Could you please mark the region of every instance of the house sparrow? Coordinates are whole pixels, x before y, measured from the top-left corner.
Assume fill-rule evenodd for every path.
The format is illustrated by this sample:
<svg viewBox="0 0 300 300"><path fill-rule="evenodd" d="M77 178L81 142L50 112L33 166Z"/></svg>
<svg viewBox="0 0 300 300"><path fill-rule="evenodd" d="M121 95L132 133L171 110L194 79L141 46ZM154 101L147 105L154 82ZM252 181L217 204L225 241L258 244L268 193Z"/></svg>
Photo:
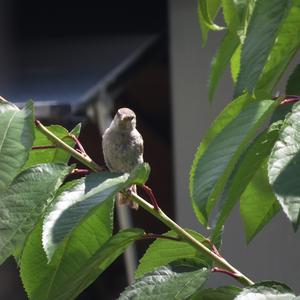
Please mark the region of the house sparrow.
<svg viewBox="0 0 300 300"><path fill-rule="evenodd" d="M103 155L106 165L111 172L116 172L129 173L139 164L143 163L143 140L141 135L136 128L136 116L134 112L128 108L120 108L117 112L109 127L105 131L102 138ZM125 195L119 194L118 198L121 204L127 203L134 209L138 208L137 204L127 199ZM130 188L133 192L136 192L136 187L135 185Z"/></svg>

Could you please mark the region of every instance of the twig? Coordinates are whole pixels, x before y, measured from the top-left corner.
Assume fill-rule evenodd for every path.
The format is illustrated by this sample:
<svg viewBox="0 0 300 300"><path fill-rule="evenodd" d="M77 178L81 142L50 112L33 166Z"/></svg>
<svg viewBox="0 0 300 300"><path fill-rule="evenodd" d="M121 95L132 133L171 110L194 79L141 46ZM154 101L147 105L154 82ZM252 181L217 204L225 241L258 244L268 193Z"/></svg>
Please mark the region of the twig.
<svg viewBox="0 0 300 300"><path fill-rule="evenodd" d="M61 148L70 153L72 157L73 157L85 165L90 169L96 172L102 171L104 169L103 168L93 161L88 155L84 155L75 150L60 139L47 129L40 121L36 120L35 123L38 129L52 141L57 147Z"/></svg>
<svg viewBox="0 0 300 300"><path fill-rule="evenodd" d="M300 99L300 97L296 98L287 98L283 100L280 104L281 105L285 105L298 102Z"/></svg>
<svg viewBox="0 0 300 300"><path fill-rule="evenodd" d="M80 169L76 168L72 170L71 174L73 174L86 175L91 173L91 170L85 169Z"/></svg>
<svg viewBox="0 0 300 300"><path fill-rule="evenodd" d="M231 273L235 274L235 279L244 285L249 286L255 283L245 275L232 266L229 262L222 257L219 256L199 241L196 239L180 226L166 215L162 210L156 211L154 207L145 200L135 193L131 193L130 199L135 202L139 204L139 205L158 219L168 227L176 232L181 238L206 256L211 259L221 268Z"/></svg>
<svg viewBox="0 0 300 300"><path fill-rule="evenodd" d="M196 239L191 235L184 229L171 219L160 209L156 208L145 200L135 193L131 192L130 195L130 199L136 203L163 223L168 227L176 232L179 237L184 241L185 241L193 247L215 262L215 264L231 276L234 274L234 277L237 281L246 286L255 284L254 282L245 275L236 269L226 260L222 257L219 256L207 247L201 242ZM54 144L68 152L75 158L81 162L86 166L92 170L97 172L103 169L93 161L88 156L81 154L69 146L56 136L52 133L38 121L36 121L36 125L40 131L50 139Z"/></svg>
<svg viewBox="0 0 300 300"><path fill-rule="evenodd" d="M182 241L178 238L165 235L150 233L145 233L144 235L139 238L140 239L158 239L156 238L169 240L176 241Z"/></svg>
<svg viewBox="0 0 300 300"><path fill-rule="evenodd" d="M150 198L152 204L155 210L158 211L161 209L159 208L157 200L151 188L144 184L142 185L141 186L146 193L147 193Z"/></svg>
<svg viewBox="0 0 300 300"><path fill-rule="evenodd" d="M73 134L70 134L66 137L73 139L78 147L80 151L79 152L86 156L87 154L84 148L78 138Z"/></svg>
<svg viewBox="0 0 300 300"><path fill-rule="evenodd" d="M297 102L300 100L300 96L296 95L286 95L282 101L281 100L280 105L285 105Z"/></svg>
<svg viewBox="0 0 300 300"><path fill-rule="evenodd" d="M240 275L229 271L227 271L227 270L216 267L213 267L212 270L212 272L216 272L225 274L230 276L234 278L235 279L237 279L237 275L238 276Z"/></svg>
<svg viewBox="0 0 300 300"><path fill-rule="evenodd" d="M57 146L53 145L46 145L44 146L34 146L33 145L32 150L36 150L49 149L57 148Z"/></svg>

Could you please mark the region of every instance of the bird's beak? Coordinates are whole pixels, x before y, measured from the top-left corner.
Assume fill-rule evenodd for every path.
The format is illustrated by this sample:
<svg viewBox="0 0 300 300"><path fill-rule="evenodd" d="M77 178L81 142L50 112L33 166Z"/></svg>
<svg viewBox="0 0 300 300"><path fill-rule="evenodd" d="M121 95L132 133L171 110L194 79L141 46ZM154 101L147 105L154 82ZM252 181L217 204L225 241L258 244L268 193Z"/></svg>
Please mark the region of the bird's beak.
<svg viewBox="0 0 300 300"><path fill-rule="evenodd" d="M125 121L126 120L130 121L133 120L134 117L132 116L121 116L121 121Z"/></svg>

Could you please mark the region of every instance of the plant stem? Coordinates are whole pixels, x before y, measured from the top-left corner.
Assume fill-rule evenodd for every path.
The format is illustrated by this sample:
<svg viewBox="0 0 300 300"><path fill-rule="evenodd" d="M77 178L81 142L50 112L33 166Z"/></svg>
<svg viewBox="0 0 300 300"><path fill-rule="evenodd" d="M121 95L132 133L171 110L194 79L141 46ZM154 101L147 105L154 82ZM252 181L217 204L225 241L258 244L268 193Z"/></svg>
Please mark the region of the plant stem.
<svg viewBox="0 0 300 300"><path fill-rule="evenodd" d="M88 155L79 153L79 152L75 150L56 136L45 127L40 121L36 120L35 122L37 127L41 132L42 133L47 136L49 140L51 140L54 144L68 152L73 157L92 170L96 172L102 171L104 169L101 167L92 160Z"/></svg>
<svg viewBox="0 0 300 300"><path fill-rule="evenodd" d="M192 246L197 249L202 253L213 260L218 266L234 274L235 274L235 279L242 284L247 286L255 283L235 268L228 262L222 257L219 256L201 243L171 219L161 210L155 210L153 206L136 194L132 192L131 199L137 203L147 211L150 213L171 229L172 229L183 239Z"/></svg>
<svg viewBox="0 0 300 300"><path fill-rule="evenodd" d="M160 234L149 233L145 233L144 235L139 238L139 239L143 240L144 239L162 239L176 241L181 241L181 239L174 237L169 236Z"/></svg>
<svg viewBox="0 0 300 300"><path fill-rule="evenodd" d="M57 148L57 146L51 145L47 145L43 146L34 146L33 145L32 150L39 150L48 149L52 149Z"/></svg>
<svg viewBox="0 0 300 300"><path fill-rule="evenodd" d="M214 261L217 266L235 275L234 277L237 281L246 286L255 284L255 283L235 268L228 262L222 257L215 253L200 242L192 236L185 230L175 222L166 215L159 207L155 207L135 193L130 193L130 199L138 204L147 211L151 214L158 219L168 227L176 232L178 236L202 253ZM45 135L56 145L69 153L76 159L89 168L96 172L104 170L92 160L88 155L79 153L60 139L57 137L38 121L36 119L36 125L39 130Z"/></svg>

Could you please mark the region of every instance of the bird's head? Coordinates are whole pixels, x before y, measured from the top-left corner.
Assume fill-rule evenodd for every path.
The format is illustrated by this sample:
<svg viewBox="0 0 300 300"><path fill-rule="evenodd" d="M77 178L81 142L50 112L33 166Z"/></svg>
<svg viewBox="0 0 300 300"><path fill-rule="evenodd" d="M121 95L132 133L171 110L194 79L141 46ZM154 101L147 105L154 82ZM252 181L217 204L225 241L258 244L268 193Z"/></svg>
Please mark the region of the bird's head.
<svg viewBox="0 0 300 300"><path fill-rule="evenodd" d="M114 118L114 123L119 129L126 130L131 130L135 128L136 126L136 116L134 112L131 109L127 108L120 108L117 112Z"/></svg>

